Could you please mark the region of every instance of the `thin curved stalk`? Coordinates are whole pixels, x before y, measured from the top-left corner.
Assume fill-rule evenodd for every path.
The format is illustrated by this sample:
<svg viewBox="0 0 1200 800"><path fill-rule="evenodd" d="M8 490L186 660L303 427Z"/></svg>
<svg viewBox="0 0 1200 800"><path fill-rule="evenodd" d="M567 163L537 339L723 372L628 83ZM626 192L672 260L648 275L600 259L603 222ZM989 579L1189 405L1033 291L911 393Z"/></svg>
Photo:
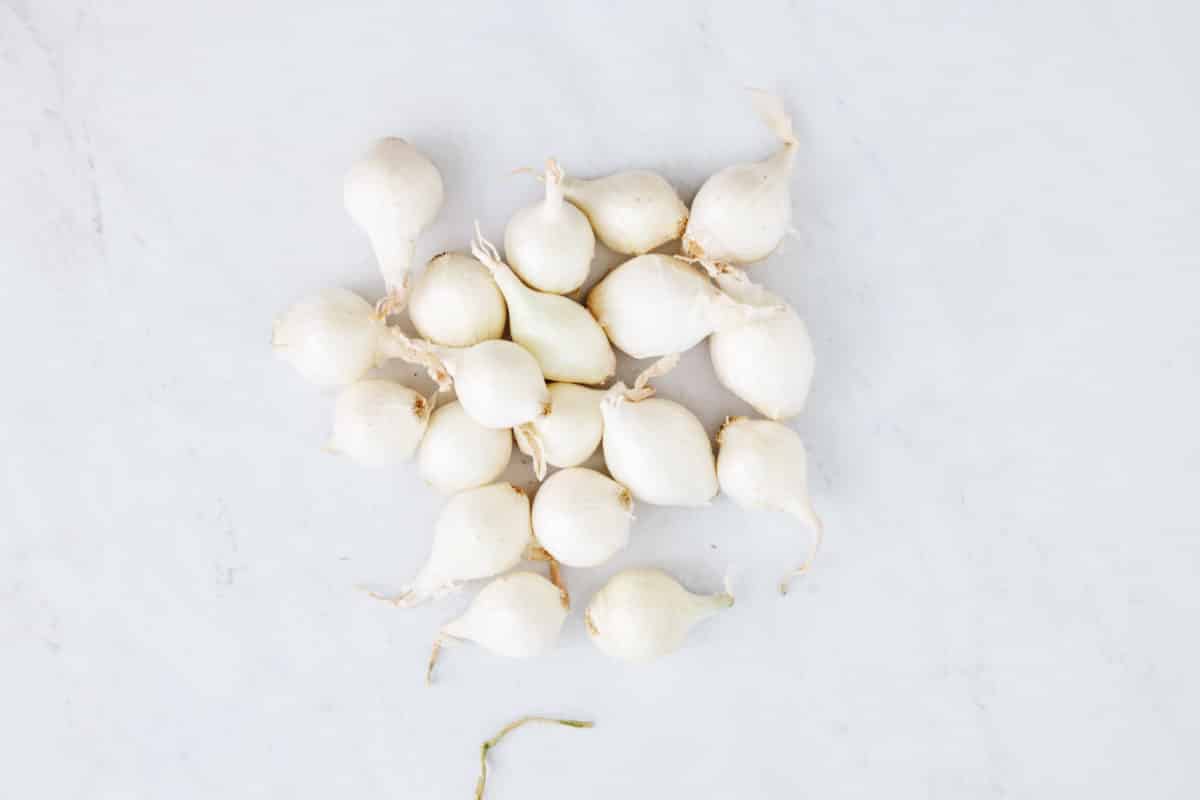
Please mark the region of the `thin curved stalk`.
<svg viewBox="0 0 1200 800"><path fill-rule="evenodd" d="M554 724L575 728L591 728L595 724L590 721L573 720L536 716L526 716L504 726L495 736L482 743L480 754L480 774L476 785L475 800L483 800L488 771L487 756L489 751L498 745L505 736L512 731L531 722Z"/></svg>

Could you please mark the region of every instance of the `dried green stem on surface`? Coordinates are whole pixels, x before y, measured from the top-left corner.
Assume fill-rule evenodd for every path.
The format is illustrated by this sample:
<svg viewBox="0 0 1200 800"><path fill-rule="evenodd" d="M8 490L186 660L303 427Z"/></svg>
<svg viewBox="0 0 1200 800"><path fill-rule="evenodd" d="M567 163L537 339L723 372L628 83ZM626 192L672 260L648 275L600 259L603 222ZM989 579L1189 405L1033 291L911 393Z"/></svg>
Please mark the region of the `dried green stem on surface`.
<svg viewBox="0 0 1200 800"><path fill-rule="evenodd" d="M488 752L498 744L510 732L526 724L535 722L561 725L576 728L590 728L594 726L594 722L588 721L559 719L555 718L536 716L526 716L506 725L494 736L482 744L480 754L480 774L476 785L475 800L483 800L488 770L487 759Z"/></svg>

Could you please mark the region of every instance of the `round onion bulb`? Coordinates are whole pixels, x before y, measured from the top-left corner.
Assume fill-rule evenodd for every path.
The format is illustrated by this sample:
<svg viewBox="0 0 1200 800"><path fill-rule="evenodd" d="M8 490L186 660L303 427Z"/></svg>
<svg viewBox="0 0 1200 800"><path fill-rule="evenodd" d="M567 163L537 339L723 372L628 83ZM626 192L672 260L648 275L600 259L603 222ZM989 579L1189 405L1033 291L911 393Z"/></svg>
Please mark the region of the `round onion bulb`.
<svg viewBox="0 0 1200 800"><path fill-rule="evenodd" d="M589 459L600 445L603 431L603 419L600 406L606 390L590 388L569 383L551 383L549 387L551 407L550 413L523 425L514 431L521 451L535 458L535 472L537 468L536 461L540 457L544 463L557 467L574 467ZM532 450L525 435L527 430L531 430L540 442L541 454Z"/></svg>
<svg viewBox="0 0 1200 800"><path fill-rule="evenodd" d="M672 185L657 173L639 170L622 172L595 179L565 178L562 185L565 198L584 212L597 236L610 250L626 255L641 255L681 236L688 221L688 210Z"/></svg>
<svg viewBox="0 0 1200 800"><path fill-rule="evenodd" d="M460 492L449 499L436 521L431 554L413 581L396 596L384 598L399 607L410 607L457 589L462 582L492 577L504 573L517 565L532 543L530 504L525 492L509 483L501 482Z"/></svg>
<svg viewBox="0 0 1200 800"><path fill-rule="evenodd" d="M550 395L536 358L519 345L507 340L488 340L467 348L449 348L420 342L430 359L430 373L445 390L452 383L459 401L468 414L480 425L490 428L512 428L546 414L551 410Z"/></svg>
<svg viewBox="0 0 1200 800"><path fill-rule="evenodd" d="M590 290L586 305L614 345L634 358L648 358L686 351L717 330L762 318L769 310L739 303L714 286L704 273L681 259L659 254L647 254L631 259L618 266Z"/></svg>
<svg viewBox="0 0 1200 800"><path fill-rule="evenodd" d="M454 401L433 412L417 453L418 472L426 482L441 493L450 494L487 484L495 480L503 473L510 461L512 448L512 436L509 430L485 428L474 421L459 402Z"/></svg>
<svg viewBox="0 0 1200 800"><path fill-rule="evenodd" d="M421 441L429 422L432 402L411 389L389 380L361 380L341 390L335 404L333 432L326 449L335 453L343 454L362 465L376 467L389 466L409 460Z"/></svg>
<svg viewBox="0 0 1200 800"><path fill-rule="evenodd" d="M600 404L604 425L602 441L607 468L614 479L628 488L636 499L653 505L686 506L706 506L719 489L711 443L699 419L678 402L649 396L652 390L645 388L646 379L673 367L678 357L667 357L654 365L640 377L632 390L619 383L610 388Z"/></svg>
<svg viewBox="0 0 1200 800"><path fill-rule="evenodd" d="M600 384L615 373L615 355L604 332L588 310L573 300L554 294L534 290L524 285L509 266L502 261L494 247L483 237L476 223L476 238L472 244L472 253L488 269L503 295L508 307L511 338L535 357L546 379L587 384Z"/></svg>
<svg viewBox="0 0 1200 800"><path fill-rule="evenodd" d="M488 271L475 259L464 253L442 253L431 260L412 287L408 303L409 316L420 337L440 345L454 347L467 347L486 340L501 338L508 317L504 299Z"/></svg>
<svg viewBox="0 0 1200 800"><path fill-rule="evenodd" d="M401 138L389 137L376 141L361 158L351 166L344 180L344 202L349 215L370 239L389 293L403 295L414 256L415 240L435 219L443 204L444 190L441 174L431 160Z"/></svg>
<svg viewBox="0 0 1200 800"><path fill-rule="evenodd" d="M561 590L544 577L528 571L517 571L495 579L481 589L463 615L443 626L433 648L426 677L429 682L441 648L446 644L458 640L470 641L493 653L510 658L527 658L539 655L551 649L556 643L568 612Z"/></svg>
<svg viewBox="0 0 1200 800"><path fill-rule="evenodd" d="M342 386L359 380L370 370L390 358L400 356L403 349L402 340L388 326L372 305L355 293L339 288L328 288L294 305L274 322L272 340L274 352L294 367L306 379L321 386Z"/></svg>
<svg viewBox="0 0 1200 800"><path fill-rule="evenodd" d="M545 177L545 196L542 202L516 212L505 229L504 246L508 262L525 283L539 291L564 294L579 288L587 278L594 253L595 237L588 220L578 208L564 201L562 181L565 175L553 159L547 162Z"/></svg>
<svg viewBox="0 0 1200 800"><path fill-rule="evenodd" d="M593 567L605 562L627 545L633 516L633 498L624 486L594 470L576 467L558 471L542 483L533 501L532 518L534 536L539 545L560 563L571 567Z"/></svg>
<svg viewBox="0 0 1200 800"><path fill-rule="evenodd" d="M585 624L591 640L607 655L630 662L644 663L677 650L683 643L689 630L697 623L734 604L734 597L729 591L708 595L692 594L670 575L658 569L640 568L623 571L615 576L593 596L585 612Z"/></svg>
<svg viewBox="0 0 1200 800"><path fill-rule="evenodd" d="M786 593L790 580L809 569L819 549L823 535L823 525L813 509L807 489L806 451L798 434L782 424L767 420L751 420L744 417L732 417L727 419L718 435L719 454L717 468L721 491L730 497L742 508L785 512L810 528L814 533L809 553L804 562L785 576L780 585L780 593Z"/></svg>
<svg viewBox="0 0 1200 800"><path fill-rule="evenodd" d="M773 155L762 161L728 166L710 177L702 186L693 200L689 219L683 238L683 250L686 255L712 262L748 264L764 259L774 251L789 230L791 215L790 179L798 144L792 129L792 123L777 97L761 90L751 90L756 110L783 146Z"/></svg>
<svg viewBox="0 0 1200 800"><path fill-rule="evenodd" d="M793 308L776 295L748 280L741 270L729 268L717 276L718 285L727 294L744 304L778 310L764 318L723 329L712 334L709 340L710 355L716 376L725 387L764 416L776 420L794 417L803 411L811 386L815 362L812 342L806 325Z"/></svg>

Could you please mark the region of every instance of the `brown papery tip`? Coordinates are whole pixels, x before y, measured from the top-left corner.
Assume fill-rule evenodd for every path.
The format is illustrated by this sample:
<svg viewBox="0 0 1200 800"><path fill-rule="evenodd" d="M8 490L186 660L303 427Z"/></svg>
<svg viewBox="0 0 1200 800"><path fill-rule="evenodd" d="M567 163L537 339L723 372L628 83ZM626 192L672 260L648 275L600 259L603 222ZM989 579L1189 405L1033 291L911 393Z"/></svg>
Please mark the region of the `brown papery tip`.
<svg viewBox="0 0 1200 800"><path fill-rule="evenodd" d="M722 445L724 435L728 427L739 422L746 421L748 418L744 416L727 416L722 425L716 437L718 445Z"/></svg>
<svg viewBox="0 0 1200 800"><path fill-rule="evenodd" d="M428 407L428 402L425 398L418 395L413 404L414 413L419 417L424 415Z"/></svg>
<svg viewBox="0 0 1200 800"><path fill-rule="evenodd" d="M633 498L628 488L622 486L618 494L618 503L627 511L631 511L633 506Z"/></svg>
<svg viewBox="0 0 1200 800"><path fill-rule="evenodd" d="M675 236L674 238L678 238L682 237L687 228L688 216L685 212L678 221Z"/></svg>
<svg viewBox="0 0 1200 800"><path fill-rule="evenodd" d="M599 635L599 631L591 615L590 610L585 611L584 618L585 626L589 633L594 636Z"/></svg>
<svg viewBox="0 0 1200 800"><path fill-rule="evenodd" d="M515 485L510 483L509 485L512 490L517 494L521 496L526 496L525 490Z"/></svg>
<svg viewBox="0 0 1200 800"><path fill-rule="evenodd" d="M548 401L543 403L541 407L541 412L540 416L548 416L552 412L553 406L552 401Z"/></svg>

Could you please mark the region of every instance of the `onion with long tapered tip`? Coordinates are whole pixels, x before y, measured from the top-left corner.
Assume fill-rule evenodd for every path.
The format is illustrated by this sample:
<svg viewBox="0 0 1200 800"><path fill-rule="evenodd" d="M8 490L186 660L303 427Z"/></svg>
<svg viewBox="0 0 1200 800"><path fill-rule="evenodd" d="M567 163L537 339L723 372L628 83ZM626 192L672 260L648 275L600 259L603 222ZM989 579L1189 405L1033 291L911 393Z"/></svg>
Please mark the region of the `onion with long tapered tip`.
<svg viewBox="0 0 1200 800"><path fill-rule="evenodd" d="M413 284L408 303L408 311L414 327L421 337L439 345L454 347L467 347L486 340L501 338L507 319L505 300L485 267L467 254L448 252L434 257Z"/></svg>
<svg viewBox="0 0 1200 800"><path fill-rule="evenodd" d="M426 674L427 683L431 682L433 670L442 648L453 641L471 641L491 652L511 658L528 658L541 654L554 647L568 612L568 604L561 589L549 580L533 572L519 571L494 579L481 589L464 614L443 626L434 644Z"/></svg>
<svg viewBox="0 0 1200 800"><path fill-rule="evenodd" d="M500 258L498 252L483 236L476 223L476 237L472 244L472 254L488 269L504 296L508 309L511 338L534 356L547 380L587 384L602 383L615 372L615 355L604 332L588 310L572 299L528 288Z"/></svg>
<svg viewBox="0 0 1200 800"><path fill-rule="evenodd" d="M464 582L492 577L503 573L516 566L533 544L529 500L525 492L509 483L500 482L461 492L453 496L442 510L436 523L430 556L411 583L395 596L375 595L400 607L411 607L456 589Z"/></svg>
<svg viewBox="0 0 1200 800"><path fill-rule="evenodd" d="M751 90L752 99L759 114L782 145L776 153L762 161L729 166L711 176L702 186L693 200L682 244L686 255L712 262L747 264L762 260L775 250L790 228L791 212L790 180L798 147L791 120L777 97L761 90Z"/></svg>
<svg viewBox="0 0 1200 800"><path fill-rule="evenodd" d="M428 425L434 401L400 384L385 380L363 380L350 385L340 392L335 405L333 431L326 449L331 452L343 454L360 464L379 467L393 465L410 459L421 441Z"/></svg>
<svg viewBox="0 0 1200 800"><path fill-rule="evenodd" d="M504 245L508 262L525 283L540 291L562 294L573 291L583 284L588 275L595 248L595 237L588 220L580 210L564 200L562 182L564 175L557 163L552 159L547 162L545 177L545 196L542 202L517 212L510 220L505 230Z"/></svg>
<svg viewBox="0 0 1200 800"><path fill-rule="evenodd" d="M345 178L343 192L346 209L352 218L370 239L389 293L397 297L397 308L402 302L414 256L415 240L435 219L443 204L444 189L440 171L425 155L403 139L388 136L375 142L362 157L352 165Z"/></svg>
<svg viewBox="0 0 1200 800"><path fill-rule="evenodd" d="M710 355L716 376L726 388L768 418L778 420L795 416L803 410L811 387L815 361L812 342L806 325L793 308L776 295L749 280L742 270L725 266L715 275L718 286L728 295L742 303L776 311L764 317L714 332L709 339Z"/></svg>
<svg viewBox="0 0 1200 800"><path fill-rule="evenodd" d="M601 404L601 412L604 420L603 449L608 470L613 478L628 488L637 500L655 505L684 506L706 505L719 491L711 443L701 423L692 412L677 402L652 396L654 390L647 386L648 380L666 372L678 362L678 355L661 359L640 375L632 390L620 382L609 389Z"/></svg>
<svg viewBox="0 0 1200 800"><path fill-rule="evenodd" d="M683 643L690 629L699 622L733 605L735 599L727 586L725 592L709 595L692 594L670 575L659 569L628 569L613 577L590 601L585 613L585 624L591 640L606 654L615 658L638 663L648 662L677 650Z"/></svg>
<svg viewBox="0 0 1200 800"><path fill-rule="evenodd" d="M641 255L681 236L688 221L688 210L674 188L658 173L636 169L593 179L581 179L569 176L563 180L562 187L565 198L585 213L597 237L611 250L626 255Z"/></svg>
<svg viewBox="0 0 1200 800"><path fill-rule="evenodd" d="M785 425L769 420L751 420L744 417L729 417L718 434L717 472L721 490L743 508L785 512L813 530L813 537L808 555L800 565L785 575L780 584L780 593L785 593L792 578L807 571L818 553L823 536L823 524L813 509L807 487L807 454L799 435Z"/></svg>
<svg viewBox="0 0 1200 800"><path fill-rule="evenodd" d="M487 428L474 421L459 402L455 401L434 411L417 452L418 471L423 479L439 492L450 494L484 485L496 480L510 463L513 437L508 429Z"/></svg>
<svg viewBox="0 0 1200 800"><path fill-rule="evenodd" d="M650 358L686 351L714 332L768 316L772 310L738 302L713 285L706 275L696 267L679 258L658 254L646 254L627 261L617 267L592 288L587 298L587 306L615 346L634 358Z"/></svg>

